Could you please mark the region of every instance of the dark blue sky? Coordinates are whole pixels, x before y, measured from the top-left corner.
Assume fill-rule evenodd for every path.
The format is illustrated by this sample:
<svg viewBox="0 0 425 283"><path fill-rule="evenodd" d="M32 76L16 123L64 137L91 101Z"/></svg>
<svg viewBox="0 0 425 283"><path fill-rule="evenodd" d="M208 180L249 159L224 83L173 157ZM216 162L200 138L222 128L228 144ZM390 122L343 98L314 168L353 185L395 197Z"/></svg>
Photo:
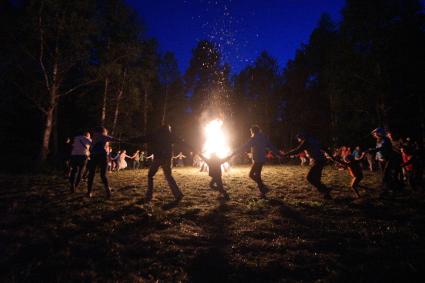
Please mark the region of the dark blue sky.
<svg viewBox="0 0 425 283"><path fill-rule="evenodd" d="M171 51L175 53L181 70L185 71L189 63L192 49L200 39L209 39L219 44L225 61L231 65L233 72L237 72L253 61L262 50L266 50L279 61L282 68L288 60L294 57L296 49L303 43L307 42L311 32L315 27L321 14L326 11L337 21L340 17L340 11L344 4L344 0L205 0L127 0L141 16L146 26L148 35L158 39L160 51Z"/></svg>

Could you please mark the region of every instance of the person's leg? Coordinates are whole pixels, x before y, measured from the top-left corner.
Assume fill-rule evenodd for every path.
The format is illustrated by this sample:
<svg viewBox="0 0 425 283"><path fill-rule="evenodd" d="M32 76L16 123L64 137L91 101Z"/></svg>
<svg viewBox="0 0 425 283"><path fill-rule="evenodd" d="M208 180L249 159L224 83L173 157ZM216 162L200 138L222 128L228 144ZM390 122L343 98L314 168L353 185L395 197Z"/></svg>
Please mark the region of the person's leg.
<svg viewBox="0 0 425 283"><path fill-rule="evenodd" d="M318 161L320 162L314 162L307 175L307 181L312 185L320 192L326 196L324 197L329 197L329 189L321 182L321 178L322 172L324 166L324 162Z"/></svg>
<svg viewBox="0 0 425 283"><path fill-rule="evenodd" d="M85 170L87 162L87 157L85 156L79 156L78 161L78 167L77 176L75 182L75 188L79 186L83 173Z"/></svg>
<svg viewBox="0 0 425 283"><path fill-rule="evenodd" d="M216 190L216 184L214 178L212 179L211 180L209 184L209 186L212 190Z"/></svg>
<svg viewBox="0 0 425 283"><path fill-rule="evenodd" d="M100 159L99 163L101 179L104 186L104 187L107 197L109 197L111 196L111 192L109 186L109 182L107 176L107 169L108 165L107 158L106 156L102 156Z"/></svg>
<svg viewBox="0 0 425 283"><path fill-rule="evenodd" d="M363 178L362 176L357 176L359 177L353 177L351 184L351 188L356 196L359 197L360 197L360 195L358 191L358 187L360 183Z"/></svg>
<svg viewBox="0 0 425 283"><path fill-rule="evenodd" d="M227 200L229 199L229 196L227 192L224 188L223 181L222 183L222 178L217 178L215 181L215 182L217 186L218 191L222 194L223 198Z"/></svg>
<svg viewBox="0 0 425 283"><path fill-rule="evenodd" d="M264 184L261 177L262 167L263 169L263 163L260 163L254 162L251 168L249 175L250 178L256 182L258 187L260 191L260 193L264 194L267 193L268 189Z"/></svg>
<svg viewBox="0 0 425 283"><path fill-rule="evenodd" d="M183 195L176 182L172 175L171 166L171 160L166 159L161 162L161 166L163 170L165 178L176 200L180 200L183 196Z"/></svg>
<svg viewBox="0 0 425 283"><path fill-rule="evenodd" d="M88 196L91 197L92 195L92 191L93 183L95 175L97 164L97 159L94 155L89 162L88 167L88 179L87 183L88 187Z"/></svg>
<svg viewBox="0 0 425 283"><path fill-rule="evenodd" d="M70 189L71 193L75 192L76 183L77 169L78 171L77 165L77 161L75 156L71 156L70 166L71 168L69 180L70 182Z"/></svg>
<svg viewBox="0 0 425 283"><path fill-rule="evenodd" d="M153 160L149 168L148 175L148 187L147 191L145 195L145 199L146 201L150 201L152 199L153 193L153 188L154 182L153 184L153 179L159 168L161 164L159 161L160 160L154 159L156 160Z"/></svg>

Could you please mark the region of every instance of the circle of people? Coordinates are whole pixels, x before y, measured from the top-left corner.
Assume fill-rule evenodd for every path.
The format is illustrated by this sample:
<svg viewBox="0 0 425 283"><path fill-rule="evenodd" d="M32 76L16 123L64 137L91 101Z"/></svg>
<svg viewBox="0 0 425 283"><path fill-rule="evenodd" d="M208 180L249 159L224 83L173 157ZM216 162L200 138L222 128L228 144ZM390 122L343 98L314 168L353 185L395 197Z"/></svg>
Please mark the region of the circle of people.
<svg viewBox="0 0 425 283"><path fill-rule="evenodd" d="M331 199L331 188L323 184L321 180L323 168L331 159L339 169L347 169L351 177L350 187L355 198L361 197L359 190L363 175L364 160L367 159L369 170L374 171L374 164L378 164L382 175L381 196L401 191L406 181L414 189L423 187L423 153L420 144L412 142L408 137L405 141L394 139L393 135L382 128L377 128L370 133L376 141L376 146L362 152L358 146L352 153L348 147L342 147L331 154L329 148L325 147L314 137L306 133L298 133L297 138L299 143L297 147L287 152L279 151L266 137L262 132L259 126L255 125L250 128L251 138L227 157L222 159L215 154L207 157L195 149L194 162L201 167L201 171L207 169L211 180L209 186L219 192L220 196L227 200L229 196L223 185L222 176L222 168L231 158L250 149L249 157L252 161L249 177L257 184L260 197L265 197L270 190L264 183L261 176L263 165L274 156L278 159L300 157L302 167L309 161L310 167L306 177L307 181L326 199ZM70 183L70 191L74 193L83 178L87 178L87 197L93 197L93 182L98 168L100 172L100 176L107 198L111 197L111 191L107 174L111 170L120 170L127 167L126 158L134 159L133 168L139 168L141 161L151 160L148 172L147 190L145 194L145 202L150 202L153 196L154 178L160 167L177 203L183 198L183 194L172 175L173 158L177 160L177 164L182 166L185 156L181 151L177 156L173 156L173 144L178 143L182 144L193 150L193 148L175 135L169 125L164 125L151 135L140 137L138 141L144 143L149 143L152 154L147 157L143 151L137 150L134 155L129 156L125 150L112 157L110 142L124 142L109 135L107 129L103 127L98 127L93 130L93 136L90 132L74 137L67 170Z"/></svg>

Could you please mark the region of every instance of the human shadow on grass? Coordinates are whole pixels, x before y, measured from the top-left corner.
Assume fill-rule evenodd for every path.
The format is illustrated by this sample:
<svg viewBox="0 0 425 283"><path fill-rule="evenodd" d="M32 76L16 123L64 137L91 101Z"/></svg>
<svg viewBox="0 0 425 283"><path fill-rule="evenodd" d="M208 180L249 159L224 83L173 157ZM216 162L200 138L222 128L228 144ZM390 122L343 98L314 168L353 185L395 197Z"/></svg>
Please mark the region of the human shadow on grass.
<svg viewBox="0 0 425 283"><path fill-rule="evenodd" d="M198 219L198 223L208 236L208 246L200 252L196 254L187 268L188 278L188 282L226 282L230 280L229 275L233 274L234 270L229 261L229 253L231 250L231 238L228 232L229 220L226 214L231 208L224 202L220 202L217 207L204 216Z"/></svg>

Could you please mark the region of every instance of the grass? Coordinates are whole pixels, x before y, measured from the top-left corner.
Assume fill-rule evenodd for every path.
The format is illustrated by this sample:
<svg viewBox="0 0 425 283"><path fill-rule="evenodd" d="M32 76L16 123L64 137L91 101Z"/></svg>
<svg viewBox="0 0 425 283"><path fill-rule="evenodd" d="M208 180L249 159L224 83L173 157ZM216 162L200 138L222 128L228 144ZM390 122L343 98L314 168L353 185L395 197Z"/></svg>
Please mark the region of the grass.
<svg viewBox="0 0 425 283"><path fill-rule="evenodd" d="M259 199L253 182L247 178L249 167L235 167L223 177L231 199L226 202L217 198L218 194L208 188L209 177L193 168L176 168L173 173L185 196L178 206L172 205L173 198L160 172L156 178L154 198L151 204L142 203L146 185L146 170L126 171L110 174L110 180L114 191L112 199L106 200L100 183L96 183L94 199L85 198L85 183L73 194L69 194L66 180L55 176L0 176L0 282L93 282L229 282L241 282L344 281L348 282L419 281L425 274L425 201L423 192L408 192L386 199L379 199L379 178L376 174L367 172L363 183L370 189L360 191L365 197L353 201L347 172L326 168L323 181L334 189L332 193L333 200L325 200L304 181L307 169L296 166L265 166L262 176L271 189L267 199Z"/></svg>

